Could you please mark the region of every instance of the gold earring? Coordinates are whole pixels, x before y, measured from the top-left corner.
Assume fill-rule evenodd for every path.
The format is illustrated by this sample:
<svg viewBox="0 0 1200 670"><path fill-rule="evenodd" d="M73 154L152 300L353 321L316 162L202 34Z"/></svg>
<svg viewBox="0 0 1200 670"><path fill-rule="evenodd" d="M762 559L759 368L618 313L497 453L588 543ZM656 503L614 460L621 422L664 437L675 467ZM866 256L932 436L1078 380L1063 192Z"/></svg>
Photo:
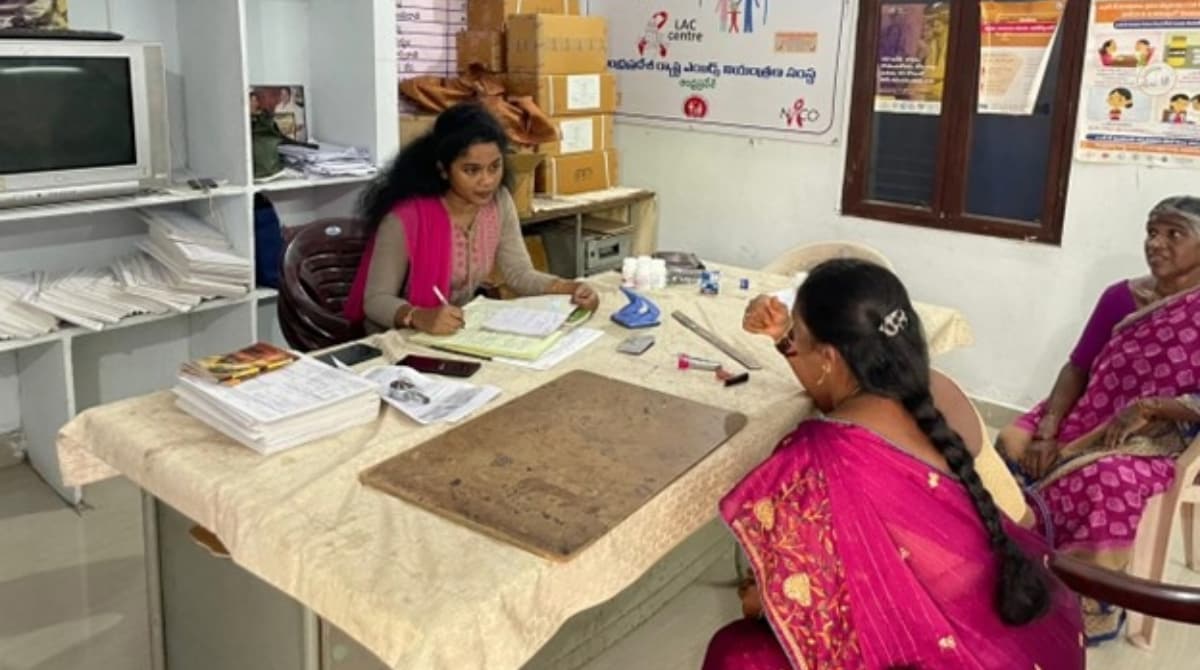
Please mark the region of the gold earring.
<svg viewBox="0 0 1200 670"><path fill-rule="evenodd" d="M830 366L827 362L822 368L822 373L815 385L819 387L823 385L830 370Z"/></svg>

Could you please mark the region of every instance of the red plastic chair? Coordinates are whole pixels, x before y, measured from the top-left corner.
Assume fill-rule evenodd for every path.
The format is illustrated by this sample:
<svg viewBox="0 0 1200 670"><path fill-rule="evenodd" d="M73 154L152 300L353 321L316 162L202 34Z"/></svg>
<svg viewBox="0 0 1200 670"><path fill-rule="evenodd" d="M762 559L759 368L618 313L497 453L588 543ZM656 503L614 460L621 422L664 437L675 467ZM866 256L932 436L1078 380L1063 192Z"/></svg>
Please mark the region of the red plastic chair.
<svg viewBox="0 0 1200 670"><path fill-rule="evenodd" d="M352 323L341 315L369 236L364 223L353 219L325 219L304 225L292 231L282 259L282 285L277 305L281 328L290 346L303 351L311 351L359 339L365 335L361 324Z"/></svg>

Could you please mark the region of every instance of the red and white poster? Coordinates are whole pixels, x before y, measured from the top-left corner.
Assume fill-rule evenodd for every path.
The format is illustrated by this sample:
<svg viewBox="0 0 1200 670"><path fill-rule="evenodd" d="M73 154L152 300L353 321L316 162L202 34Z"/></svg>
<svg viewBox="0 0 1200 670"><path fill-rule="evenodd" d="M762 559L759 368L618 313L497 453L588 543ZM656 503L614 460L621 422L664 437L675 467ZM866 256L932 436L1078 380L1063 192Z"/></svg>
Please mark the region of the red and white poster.
<svg viewBox="0 0 1200 670"><path fill-rule="evenodd" d="M609 68L617 74L622 102L617 118L626 122L690 128L697 130L828 144L837 140L842 98L839 94L848 76L848 67L839 68L852 30L844 1L819 2L767 0L589 0L587 13L609 18Z"/></svg>

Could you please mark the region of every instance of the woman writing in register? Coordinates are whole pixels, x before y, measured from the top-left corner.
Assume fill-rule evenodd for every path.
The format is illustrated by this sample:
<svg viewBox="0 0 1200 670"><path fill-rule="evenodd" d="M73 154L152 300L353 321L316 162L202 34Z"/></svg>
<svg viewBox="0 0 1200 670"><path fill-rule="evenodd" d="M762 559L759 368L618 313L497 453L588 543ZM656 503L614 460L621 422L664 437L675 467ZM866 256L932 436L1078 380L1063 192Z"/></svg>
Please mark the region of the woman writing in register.
<svg viewBox="0 0 1200 670"><path fill-rule="evenodd" d="M1151 275L1117 282L1104 291L1047 399L1000 433L999 445L1028 479L1045 504L1039 523L1051 532L1056 547L1076 557L1119 571L1127 566L1143 512L1150 501L1170 488L1176 473L1174 460L1200 431L1200 198L1180 196L1161 201L1148 215L1144 251ZM1090 601L1085 604L1089 635L1097 642L1114 636L1119 629L1122 612Z"/></svg>
<svg viewBox="0 0 1200 670"><path fill-rule="evenodd" d="M1039 535L1016 524L999 510L966 445L934 402L927 347L919 318L899 280L887 269L863 261L835 260L816 267L800 288L792 313L775 297L756 298L745 315L746 330L772 336L824 418L806 420L724 498L719 508L753 566L763 618L748 618L721 629L709 646L703 670L776 670L784 668L827 668L997 670L1078 670L1085 666L1078 600L1043 567L1050 548Z"/></svg>
<svg viewBox="0 0 1200 670"><path fill-rule="evenodd" d="M410 328L436 335L452 334L464 325L460 306L470 301L494 268L500 271L508 288L520 295L564 294L572 296L572 303L589 310L597 309L599 298L595 291L581 282L563 280L534 270L522 237L518 215L508 188L504 157L509 142L501 126L482 106L461 103L439 114L432 131L406 147L363 197L362 215L375 233L364 254L344 310L348 320L362 322L371 332L393 328Z"/></svg>

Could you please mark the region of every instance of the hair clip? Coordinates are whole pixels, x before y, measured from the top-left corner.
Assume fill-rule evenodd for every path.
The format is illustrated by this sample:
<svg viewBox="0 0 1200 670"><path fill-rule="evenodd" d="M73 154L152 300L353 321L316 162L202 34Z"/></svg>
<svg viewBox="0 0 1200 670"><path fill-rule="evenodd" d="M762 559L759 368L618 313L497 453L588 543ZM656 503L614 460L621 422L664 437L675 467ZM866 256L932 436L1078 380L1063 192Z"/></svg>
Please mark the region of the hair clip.
<svg viewBox="0 0 1200 670"><path fill-rule="evenodd" d="M883 318L878 330L888 338L892 338L896 336L905 329L909 322L909 318L906 312L903 308L897 308Z"/></svg>

